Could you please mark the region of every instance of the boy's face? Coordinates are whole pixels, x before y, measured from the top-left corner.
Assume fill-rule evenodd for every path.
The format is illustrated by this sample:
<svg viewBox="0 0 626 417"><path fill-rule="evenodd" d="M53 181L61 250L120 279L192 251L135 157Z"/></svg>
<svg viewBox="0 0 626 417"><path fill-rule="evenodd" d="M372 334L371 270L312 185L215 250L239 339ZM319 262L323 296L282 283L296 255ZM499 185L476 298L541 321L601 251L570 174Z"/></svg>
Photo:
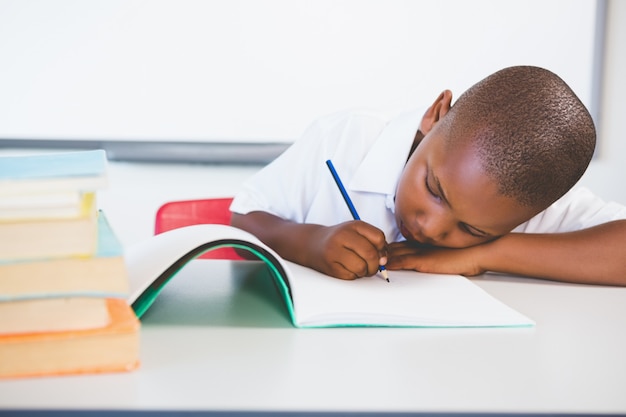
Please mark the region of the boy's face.
<svg viewBox="0 0 626 417"><path fill-rule="evenodd" d="M443 129L437 124L424 138L410 157L401 176L396 193L395 206L396 222L403 236L408 240L436 246L459 248L471 246L492 240L509 232L517 226L535 215L537 211L519 204L513 199L498 194L496 184L482 170L479 158L467 141L458 141L462 145L447 150L443 136Z"/></svg>

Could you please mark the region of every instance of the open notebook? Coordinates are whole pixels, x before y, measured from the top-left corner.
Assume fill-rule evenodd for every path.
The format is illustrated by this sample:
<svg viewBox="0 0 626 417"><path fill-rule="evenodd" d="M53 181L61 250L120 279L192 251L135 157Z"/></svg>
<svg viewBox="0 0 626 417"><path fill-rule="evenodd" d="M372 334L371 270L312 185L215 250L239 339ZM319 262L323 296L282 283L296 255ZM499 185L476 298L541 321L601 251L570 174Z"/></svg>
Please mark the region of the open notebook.
<svg viewBox="0 0 626 417"><path fill-rule="evenodd" d="M221 225L194 225L159 234L129 248L125 254L131 289L129 300L139 318L148 309L169 280L190 261L208 251L223 247L233 247L249 251L266 263L287 306L293 324L297 327L379 326L431 327L488 327L501 326L514 327L535 325L533 321L499 301L463 276L419 273L411 271L389 271L390 283L378 276L345 281L327 276L316 271L284 260L254 236L237 228Z"/></svg>

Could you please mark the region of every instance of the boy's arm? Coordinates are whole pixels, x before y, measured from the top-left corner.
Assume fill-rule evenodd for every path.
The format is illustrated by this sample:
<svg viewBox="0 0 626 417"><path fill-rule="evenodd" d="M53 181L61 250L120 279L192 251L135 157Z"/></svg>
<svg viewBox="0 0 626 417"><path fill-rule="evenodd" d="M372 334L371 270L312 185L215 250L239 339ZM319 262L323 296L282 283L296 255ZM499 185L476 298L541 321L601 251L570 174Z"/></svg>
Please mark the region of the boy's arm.
<svg viewBox="0 0 626 417"><path fill-rule="evenodd" d="M244 215L233 213L231 220L232 225L251 233L273 249L283 258L296 263L313 268L328 275L343 279L353 279L365 276L370 276L376 273L381 262L386 262L386 244L383 232L373 226L361 221L351 221L333 226L325 226L314 224L303 224L290 221L266 212L256 211Z"/></svg>
<svg viewBox="0 0 626 417"><path fill-rule="evenodd" d="M424 249L414 248L408 249L407 245L391 245L387 269L413 269L425 272L452 273L467 275L476 275L486 271L490 271L578 283L626 286L626 220L620 220L569 233L537 234L511 233L491 242L464 249Z"/></svg>

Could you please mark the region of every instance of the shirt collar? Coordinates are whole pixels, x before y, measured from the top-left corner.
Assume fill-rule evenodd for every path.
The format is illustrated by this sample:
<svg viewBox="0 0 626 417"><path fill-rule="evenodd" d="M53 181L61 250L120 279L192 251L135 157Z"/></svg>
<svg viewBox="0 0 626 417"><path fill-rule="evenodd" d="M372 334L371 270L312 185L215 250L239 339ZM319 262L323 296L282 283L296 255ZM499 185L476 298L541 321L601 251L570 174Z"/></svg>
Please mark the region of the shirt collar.
<svg viewBox="0 0 626 417"><path fill-rule="evenodd" d="M406 163L407 158L421 119L421 112L414 110L400 115L389 121L357 169L348 186L350 190L385 194L394 196L397 183Z"/></svg>

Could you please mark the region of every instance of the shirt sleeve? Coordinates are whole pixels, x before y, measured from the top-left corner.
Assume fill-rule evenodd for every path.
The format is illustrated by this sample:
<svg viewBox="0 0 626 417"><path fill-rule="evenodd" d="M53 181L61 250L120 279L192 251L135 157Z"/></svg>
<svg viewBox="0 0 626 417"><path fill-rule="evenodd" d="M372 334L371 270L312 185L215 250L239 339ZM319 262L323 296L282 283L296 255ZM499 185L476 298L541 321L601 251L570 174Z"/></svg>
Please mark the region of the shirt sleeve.
<svg viewBox="0 0 626 417"><path fill-rule="evenodd" d="M614 202L606 202L584 187L571 190L545 210L526 222L517 227L513 232L530 233L561 233L584 229L615 220L626 219L626 207Z"/></svg>
<svg viewBox="0 0 626 417"><path fill-rule="evenodd" d="M298 140L272 162L263 168L244 183L240 191L236 195L230 207L230 211L241 214L246 214L253 211L264 211L295 222L303 222L318 188L323 169L325 169L325 161L335 148L337 132L342 121L341 115L333 115L318 120L309 126Z"/></svg>

